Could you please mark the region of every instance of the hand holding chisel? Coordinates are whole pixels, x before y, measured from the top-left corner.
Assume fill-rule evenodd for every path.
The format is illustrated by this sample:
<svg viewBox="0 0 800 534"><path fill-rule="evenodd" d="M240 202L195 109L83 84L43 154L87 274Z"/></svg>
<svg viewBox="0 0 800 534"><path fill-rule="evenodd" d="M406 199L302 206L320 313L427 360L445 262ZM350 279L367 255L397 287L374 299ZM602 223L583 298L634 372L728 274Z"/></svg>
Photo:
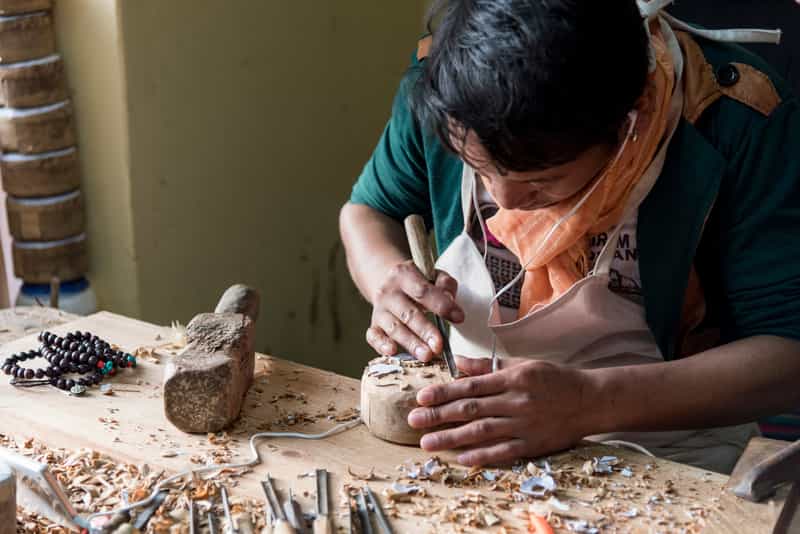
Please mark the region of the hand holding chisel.
<svg viewBox="0 0 800 534"><path fill-rule="evenodd" d="M426 279L430 282L435 283L436 275L433 252L429 242L423 219L418 215L410 215L405 220L405 228L410 249L415 265ZM459 371L456 365L449 343L447 328L444 321L440 316L433 314L434 320L438 330L443 340L443 349L442 356L446 363L451 376L455 378L459 378Z"/></svg>

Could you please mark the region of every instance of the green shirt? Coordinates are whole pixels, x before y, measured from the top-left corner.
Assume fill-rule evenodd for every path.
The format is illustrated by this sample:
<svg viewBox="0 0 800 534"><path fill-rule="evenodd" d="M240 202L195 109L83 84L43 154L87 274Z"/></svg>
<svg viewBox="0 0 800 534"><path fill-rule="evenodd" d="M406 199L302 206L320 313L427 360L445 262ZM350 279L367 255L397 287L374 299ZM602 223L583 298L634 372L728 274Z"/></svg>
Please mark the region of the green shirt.
<svg viewBox="0 0 800 534"><path fill-rule="evenodd" d="M800 339L800 102L762 60L739 47L697 39L707 60L714 69L735 62L751 65L771 78L782 102L767 116L738 101L723 96L706 109L695 125L682 120L671 142L662 175L639 209L637 226L640 272L647 320L665 359L679 358L678 337L682 305L693 261L697 269L708 305L704 326L720 329L723 343L757 335L773 335ZM462 162L444 148L431 132L422 131L409 109L408 90L419 76L422 64L415 56L394 100L392 114L373 154L352 190L351 203L365 204L399 221L413 213L421 214L434 230L440 252L464 229L460 200Z"/></svg>

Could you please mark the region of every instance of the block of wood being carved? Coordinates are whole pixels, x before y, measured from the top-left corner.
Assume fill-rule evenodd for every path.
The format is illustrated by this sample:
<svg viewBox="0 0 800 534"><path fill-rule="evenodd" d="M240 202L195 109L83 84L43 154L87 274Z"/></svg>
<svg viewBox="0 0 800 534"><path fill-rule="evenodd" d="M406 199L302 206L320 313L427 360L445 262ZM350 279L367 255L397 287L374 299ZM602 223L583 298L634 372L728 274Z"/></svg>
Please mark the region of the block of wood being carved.
<svg viewBox="0 0 800 534"><path fill-rule="evenodd" d="M414 429L408 425L407 418L410 411L417 407L416 393L428 385L449 383L452 379L444 363L439 360L426 364L404 355L399 357L382 357L370 361L363 374L361 384L361 417L372 434L384 440L396 443L410 445L418 445L422 435L431 429L425 431Z"/></svg>

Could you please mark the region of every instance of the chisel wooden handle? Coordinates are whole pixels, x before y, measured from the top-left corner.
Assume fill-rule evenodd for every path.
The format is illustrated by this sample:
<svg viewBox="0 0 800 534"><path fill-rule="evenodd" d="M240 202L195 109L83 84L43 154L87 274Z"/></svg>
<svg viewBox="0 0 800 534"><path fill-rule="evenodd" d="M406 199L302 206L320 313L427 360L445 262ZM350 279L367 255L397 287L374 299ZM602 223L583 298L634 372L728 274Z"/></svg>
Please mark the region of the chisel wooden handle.
<svg viewBox="0 0 800 534"><path fill-rule="evenodd" d="M313 534L332 534L333 530L330 522L328 516L319 516L314 519L313 525Z"/></svg>
<svg viewBox="0 0 800 534"><path fill-rule="evenodd" d="M800 478L800 441L797 441L758 463L748 472L742 478L732 489L733 493L740 497L750 501L759 502L773 493L778 485L792 481L799 484Z"/></svg>
<svg viewBox="0 0 800 534"><path fill-rule="evenodd" d="M405 219L404 223L408 241L413 260L416 266L427 280L431 282L435 282L435 268L432 250L429 245L427 232L425 228L424 221L422 217L418 215L410 215Z"/></svg>

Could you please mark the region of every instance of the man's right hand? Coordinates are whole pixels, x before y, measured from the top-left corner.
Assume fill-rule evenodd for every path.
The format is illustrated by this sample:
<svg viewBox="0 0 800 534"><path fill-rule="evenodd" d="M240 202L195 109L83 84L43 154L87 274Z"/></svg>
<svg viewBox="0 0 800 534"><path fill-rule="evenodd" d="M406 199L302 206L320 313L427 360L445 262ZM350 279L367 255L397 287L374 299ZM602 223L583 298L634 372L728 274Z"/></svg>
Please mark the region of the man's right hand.
<svg viewBox="0 0 800 534"><path fill-rule="evenodd" d="M455 301L457 281L446 273L438 270L435 284L428 282L422 275L410 259L397 264L390 270L371 298L373 309L370 328L366 331L366 340L378 353L387 356L395 355L401 347L422 361L428 361L443 350L443 340L437 328L424 314L429 311L453 323L461 323L464 319L464 312Z"/></svg>

